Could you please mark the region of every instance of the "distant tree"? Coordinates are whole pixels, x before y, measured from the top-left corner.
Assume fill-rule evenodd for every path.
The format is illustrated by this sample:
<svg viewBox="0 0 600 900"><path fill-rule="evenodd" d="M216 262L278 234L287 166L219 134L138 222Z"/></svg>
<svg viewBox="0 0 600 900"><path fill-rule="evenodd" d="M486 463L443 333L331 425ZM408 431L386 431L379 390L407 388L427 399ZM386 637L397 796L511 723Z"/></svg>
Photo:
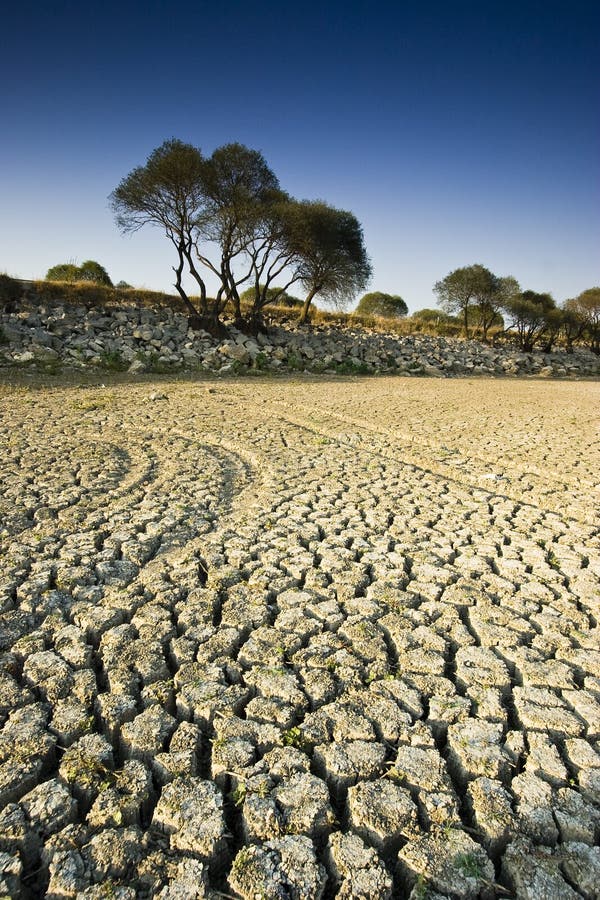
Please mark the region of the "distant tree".
<svg viewBox="0 0 600 900"><path fill-rule="evenodd" d="M503 320L500 311L505 308L507 304L519 294L520 286L513 276L499 277L490 272L491 278L484 277L479 293L475 296L475 311L478 322L482 330L483 341L487 343L489 329L494 326L503 327Z"/></svg>
<svg viewBox="0 0 600 900"><path fill-rule="evenodd" d="M112 286L112 282L105 268L100 264L93 260L87 260L80 266L70 263L59 264L49 269L46 275L46 280L51 281L58 281L71 282L84 281L107 286Z"/></svg>
<svg viewBox="0 0 600 900"><path fill-rule="evenodd" d="M424 308L413 313L412 318L420 320L424 322L430 322L436 324L443 322L456 321L456 319L448 314L438 309Z"/></svg>
<svg viewBox="0 0 600 900"><path fill-rule="evenodd" d="M576 298L572 301L569 301L570 307L579 317L583 325L581 334L584 336L591 350L596 354L600 354L600 287L593 287L583 292Z"/></svg>
<svg viewBox="0 0 600 900"><path fill-rule="evenodd" d="M362 229L359 222L351 212L335 208L322 201L301 201L297 206L297 211L290 240L298 260L298 280L307 292L299 319L301 324L308 320L311 304L316 296L342 305L350 302L359 291L364 290L373 273L365 246Z"/></svg>
<svg viewBox="0 0 600 900"><path fill-rule="evenodd" d="M556 305L550 293L538 293L530 290L526 290L506 301L504 308L510 318L509 329L515 331L520 348L527 352L532 351L537 343L549 330L552 326Z"/></svg>
<svg viewBox="0 0 600 900"><path fill-rule="evenodd" d="M116 217L117 224L124 233L135 232L148 223L161 228L177 251L178 265L173 267L176 278L175 287L185 306L193 317L208 315L206 286L196 267L193 252L196 245L196 230L202 222L205 211L205 193L203 179L206 163L199 149L175 139L169 139L152 152L144 165L133 169L120 183L110 196L110 203ZM182 285L182 276L185 264L198 285L200 292L199 310L194 306Z"/></svg>
<svg viewBox="0 0 600 900"><path fill-rule="evenodd" d="M438 297L438 303L446 313L462 316L465 338L469 339L469 312L474 303L481 306L483 298L490 296L493 292L494 275L480 263L454 270L443 279L434 285L434 290Z"/></svg>
<svg viewBox="0 0 600 900"><path fill-rule="evenodd" d="M577 298L570 298L565 301L562 307L562 331L568 352L572 353L574 343L582 338L585 330L585 320L578 305Z"/></svg>
<svg viewBox="0 0 600 900"><path fill-rule="evenodd" d="M115 286L117 289L122 290L127 290L132 288L132 285L128 283L124 280L120 280Z"/></svg>
<svg viewBox="0 0 600 900"><path fill-rule="evenodd" d="M105 268L100 264L93 260L87 260L80 265L79 270L79 280L84 281L88 281L94 283L112 287L112 282Z"/></svg>
<svg viewBox="0 0 600 900"><path fill-rule="evenodd" d="M302 306L303 302L302 300L290 294L281 287L275 286L266 289L266 294L268 299L268 303L283 306L290 308L297 308ZM251 305L254 301L256 294L255 287L249 287L240 294L240 300L242 304L247 304ZM265 285L259 284L259 293L263 293Z"/></svg>
<svg viewBox="0 0 600 900"><path fill-rule="evenodd" d="M404 300L398 295L393 295L386 293L376 291L365 294L360 300L356 310L357 314L379 316L384 318L393 319L404 317L408 314L408 307Z"/></svg>
<svg viewBox="0 0 600 900"><path fill-rule="evenodd" d="M50 281L77 282L76 281L80 280L80 268L73 263L64 263L62 264L58 264L52 267L47 271L45 280Z"/></svg>
<svg viewBox="0 0 600 900"><path fill-rule="evenodd" d="M506 303L517 295L519 291L518 282L512 276L498 277L482 264L476 264L455 270L434 285L434 290L438 297L438 302L446 313L462 317L465 336L469 337L469 318L474 318L481 329L483 340L487 342L489 329L499 322L500 311L505 307Z"/></svg>

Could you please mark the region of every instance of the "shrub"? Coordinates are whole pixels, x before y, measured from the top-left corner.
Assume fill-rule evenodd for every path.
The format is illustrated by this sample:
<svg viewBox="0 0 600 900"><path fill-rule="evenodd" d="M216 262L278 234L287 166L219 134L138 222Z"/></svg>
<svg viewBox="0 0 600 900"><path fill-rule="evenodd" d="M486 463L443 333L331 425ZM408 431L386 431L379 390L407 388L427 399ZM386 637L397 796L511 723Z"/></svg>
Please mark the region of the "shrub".
<svg viewBox="0 0 600 900"><path fill-rule="evenodd" d="M94 260L87 260L79 267L72 263L67 263L59 264L49 269L46 275L46 281L76 282L80 281L112 287L112 282L104 267Z"/></svg>
<svg viewBox="0 0 600 900"><path fill-rule="evenodd" d="M365 294L361 299L357 307L356 312L362 315L373 315L388 319L394 319L406 316L408 312L408 307L402 297L381 292L376 291Z"/></svg>
<svg viewBox="0 0 600 900"><path fill-rule="evenodd" d="M178 298L163 293L140 289L119 289L89 282L63 282L46 280L35 282L34 289L37 299L46 302L51 301L87 307L101 307L122 306L126 304L133 306L160 309L172 308L177 305Z"/></svg>
<svg viewBox="0 0 600 900"><path fill-rule="evenodd" d="M0 273L0 303L5 309L9 310L20 298L23 292L21 284L15 279L5 273Z"/></svg>
<svg viewBox="0 0 600 900"><path fill-rule="evenodd" d="M46 281L54 281L75 282L79 280L79 268L73 263L64 263L62 264L58 264L52 267L46 272Z"/></svg>
<svg viewBox="0 0 600 900"><path fill-rule="evenodd" d="M127 370L129 364L121 355L118 351L104 351L100 357L101 361L100 366L108 371L117 372L122 372Z"/></svg>

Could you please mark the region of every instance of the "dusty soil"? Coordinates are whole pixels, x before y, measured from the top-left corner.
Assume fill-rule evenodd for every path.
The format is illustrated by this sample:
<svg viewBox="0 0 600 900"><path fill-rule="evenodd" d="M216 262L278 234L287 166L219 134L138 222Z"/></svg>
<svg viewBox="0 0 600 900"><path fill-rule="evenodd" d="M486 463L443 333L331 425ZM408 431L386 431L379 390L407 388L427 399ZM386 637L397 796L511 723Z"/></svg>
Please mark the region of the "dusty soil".
<svg viewBox="0 0 600 900"><path fill-rule="evenodd" d="M242 897L596 897L600 860L600 674L599 385L593 382L315 378L184 381L107 379L104 384L41 383L27 378L0 387L0 893L16 896L218 897L219 893Z"/></svg>

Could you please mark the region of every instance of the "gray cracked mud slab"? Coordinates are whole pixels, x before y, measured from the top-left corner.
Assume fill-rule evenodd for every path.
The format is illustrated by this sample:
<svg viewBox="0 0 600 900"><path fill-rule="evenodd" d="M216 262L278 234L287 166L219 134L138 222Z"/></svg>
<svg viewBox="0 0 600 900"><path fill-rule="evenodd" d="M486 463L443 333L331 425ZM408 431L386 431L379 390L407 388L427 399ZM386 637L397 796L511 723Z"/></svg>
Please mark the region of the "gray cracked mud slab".
<svg viewBox="0 0 600 900"><path fill-rule="evenodd" d="M324 898L596 897L600 864L600 578L598 385L515 381L315 380L306 379L0 387L0 895L13 897Z"/></svg>

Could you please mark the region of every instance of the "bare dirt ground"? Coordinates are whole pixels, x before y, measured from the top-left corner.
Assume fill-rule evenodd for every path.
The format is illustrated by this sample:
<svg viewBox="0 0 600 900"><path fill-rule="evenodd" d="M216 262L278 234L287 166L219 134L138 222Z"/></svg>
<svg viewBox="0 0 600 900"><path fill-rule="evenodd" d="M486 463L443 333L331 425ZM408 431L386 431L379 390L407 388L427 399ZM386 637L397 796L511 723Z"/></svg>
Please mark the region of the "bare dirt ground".
<svg viewBox="0 0 600 900"><path fill-rule="evenodd" d="M508 380L334 379L160 380L127 383L122 377L104 385L10 383L0 387L0 894L17 897L318 898L598 897L600 878L600 577L598 383Z"/></svg>

